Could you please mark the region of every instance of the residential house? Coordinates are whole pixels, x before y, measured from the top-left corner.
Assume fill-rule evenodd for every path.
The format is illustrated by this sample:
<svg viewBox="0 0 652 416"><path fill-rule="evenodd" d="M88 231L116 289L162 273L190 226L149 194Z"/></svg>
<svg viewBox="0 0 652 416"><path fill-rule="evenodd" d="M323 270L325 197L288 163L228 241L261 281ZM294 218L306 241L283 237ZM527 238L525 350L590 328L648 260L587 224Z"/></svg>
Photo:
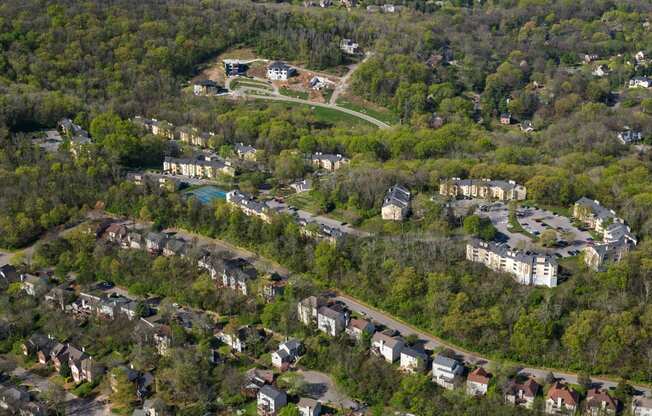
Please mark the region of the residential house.
<svg viewBox="0 0 652 416"><path fill-rule="evenodd" d="M217 338L230 347L234 351L241 353L246 350L248 342L253 339L262 339L261 333L255 328L247 325L236 328L228 324L225 328L217 333Z"/></svg>
<svg viewBox="0 0 652 416"><path fill-rule="evenodd" d="M145 416L167 416L172 415L170 408L164 401L158 398L154 398L145 400L143 404L143 411Z"/></svg>
<svg viewBox="0 0 652 416"><path fill-rule="evenodd" d="M169 238L165 243L163 250L163 255L167 257L176 256L185 257L189 248L187 243L184 239L180 238Z"/></svg>
<svg viewBox="0 0 652 416"><path fill-rule="evenodd" d="M42 334L37 333L32 335L29 339L22 344L22 351L24 356L31 356L36 355L37 359L40 364L46 364L50 358L50 353L55 345L56 344L54 340L47 336Z"/></svg>
<svg viewBox="0 0 652 416"><path fill-rule="evenodd" d="M600 58L599 57L597 54L584 54L582 57L582 58L586 64L590 63Z"/></svg>
<svg viewBox="0 0 652 416"><path fill-rule="evenodd" d="M557 287L558 271L558 265L554 257L541 254L531 254L514 250L503 244L499 244L472 239L466 246L466 259L470 261L480 263L495 271L508 273L513 275L518 283L527 285L553 287Z"/></svg>
<svg viewBox="0 0 652 416"><path fill-rule="evenodd" d="M18 387L8 384L0 384L0 409L4 410L1 414L13 414L23 416L44 416L48 415L48 410L46 406L38 402L32 400L30 393L22 386Z"/></svg>
<svg viewBox="0 0 652 416"><path fill-rule="evenodd" d="M246 145L241 142L234 145L234 149L237 156L241 159L249 161L255 161L257 156L257 149L252 146Z"/></svg>
<svg viewBox="0 0 652 416"><path fill-rule="evenodd" d="M385 13L392 13L399 12L402 8L403 7L399 5L389 4L384 4L380 6L381 10Z"/></svg>
<svg viewBox="0 0 652 416"><path fill-rule="evenodd" d="M552 387L548 390L547 397L545 404L545 412L548 414L572 414L576 412L579 401L579 397L577 393L566 385L559 382L555 382Z"/></svg>
<svg viewBox="0 0 652 416"><path fill-rule="evenodd" d="M160 121L156 119L152 119L151 129L151 133L168 139L173 141L175 137L175 130L174 125L166 121Z"/></svg>
<svg viewBox="0 0 652 416"><path fill-rule="evenodd" d="M461 380L464 370L464 366L458 361L440 354L438 354L433 358L432 371L433 382L442 387L451 390L458 386L461 382Z"/></svg>
<svg viewBox="0 0 652 416"><path fill-rule="evenodd" d="M165 246L165 243L168 237L164 234L152 232L149 232L145 238L145 244L148 252L152 254L160 254Z"/></svg>
<svg viewBox="0 0 652 416"><path fill-rule="evenodd" d="M585 414L589 416L601 416L614 415L617 413L619 406L618 400L611 397L607 391L594 388L588 391L585 404Z"/></svg>
<svg viewBox="0 0 652 416"><path fill-rule="evenodd" d="M21 285L21 289L29 295L35 297L40 297L47 293L51 285L48 277L43 275L21 274L20 277Z"/></svg>
<svg viewBox="0 0 652 416"><path fill-rule="evenodd" d="M625 130L618 133L617 136L618 140L624 145L627 145L641 141L643 137L640 131Z"/></svg>
<svg viewBox="0 0 652 416"><path fill-rule="evenodd" d="M357 54L360 52L359 48L359 44L355 42L350 39L344 39L340 40L340 49L346 53L352 55Z"/></svg>
<svg viewBox="0 0 652 416"><path fill-rule="evenodd" d="M301 397L298 403L299 416L319 416L321 412L321 403L311 398L307 398Z"/></svg>
<svg viewBox="0 0 652 416"><path fill-rule="evenodd" d="M400 350L400 369L406 372L411 373L419 372L420 373L425 371L428 367L429 356L424 352L413 348L405 347Z"/></svg>
<svg viewBox="0 0 652 416"><path fill-rule="evenodd" d="M142 117L143 116L135 116L132 120L132 121L135 125L148 132L151 133L154 120Z"/></svg>
<svg viewBox="0 0 652 416"><path fill-rule="evenodd" d="M250 196L240 191L235 190L227 193L226 195L226 199L228 203L240 209L245 215L257 217L266 222L271 222L270 209L266 203L257 201Z"/></svg>
<svg viewBox="0 0 652 416"><path fill-rule="evenodd" d="M357 0L340 0L341 5L347 8L348 9L350 9L356 6L357 2Z"/></svg>
<svg viewBox="0 0 652 416"><path fill-rule="evenodd" d="M51 289L44 297L44 301L49 304L65 312L67 306L71 304L75 300L76 294L74 288L70 283L64 283Z"/></svg>
<svg viewBox="0 0 652 416"><path fill-rule="evenodd" d="M107 240L117 244L123 245L127 238L129 231L126 225L122 223L112 223L106 228L105 233L105 237Z"/></svg>
<svg viewBox="0 0 652 416"><path fill-rule="evenodd" d="M299 302L297 306L299 319L304 325L309 326L317 323L318 310L325 304L324 300L315 296L311 296Z"/></svg>
<svg viewBox="0 0 652 416"><path fill-rule="evenodd" d="M267 275L263 278L264 282L262 288L262 296L266 301L270 302L283 294L285 290L285 286L288 284L287 278L276 273L272 273Z"/></svg>
<svg viewBox="0 0 652 416"><path fill-rule="evenodd" d="M486 371L483 367L479 367L469 373L466 384L467 388L467 394L474 396L479 396L486 395L490 381L491 381L492 375Z"/></svg>
<svg viewBox="0 0 652 416"><path fill-rule="evenodd" d="M326 77L314 76L314 77L310 79L309 84L310 87L314 90L320 91L321 90L329 88L333 88L334 84L334 82L327 78Z"/></svg>
<svg viewBox="0 0 652 416"><path fill-rule="evenodd" d="M214 81L210 80L198 80L193 85L193 91L194 95L199 96L210 96L219 94L223 89L221 86Z"/></svg>
<svg viewBox="0 0 652 416"><path fill-rule="evenodd" d="M372 335L375 331L375 326L369 321L362 319L354 319L356 318L350 320L348 327L347 325L346 333L357 340L361 340L364 334Z"/></svg>
<svg viewBox="0 0 652 416"><path fill-rule="evenodd" d="M332 4L332 0L319 0L319 6L323 8L326 8L331 6Z"/></svg>
<svg viewBox="0 0 652 416"><path fill-rule="evenodd" d="M223 62L226 76L229 77L244 75L247 71L248 67L246 63L242 61L235 59L224 59Z"/></svg>
<svg viewBox="0 0 652 416"><path fill-rule="evenodd" d="M506 125L510 125L512 122L512 118L511 114L507 113L504 113L500 115L500 124Z"/></svg>
<svg viewBox="0 0 652 416"><path fill-rule="evenodd" d="M61 372L62 367L64 363L67 364L68 362L68 344L56 343L52 348L50 352L50 359L54 366L57 372Z"/></svg>
<svg viewBox="0 0 652 416"><path fill-rule="evenodd" d="M298 218L297 222L301 229L302 234L311 238L328 241L332 245L336 245L346 234L338 228L329 226L325 224L314 221L310 221L302 218Z"/></svg>
<svg viewBox="0 0 652 416"><path fill-rule="evenodd" d="M259 390L264 386L268 384L273 384L274 380L274 372L270 370L264 370L256 368L252 368L245 373L245 382L242 388L242 392L245 397L256 397Z"/></svg>
<svg viewBox="0 0 652 416"><path fill-rule="evenodd" d="M259 416L274 416L278 414L279 410L287 404L287 397L286 393L270 385L265 385L258 391L257 398L257 412Z"/></svg>
<svg viewBox="0 0 652 416"><path fill-rule="evenodd" d="M222 279L222 285L237 291L246 296L251 292L250 282L256 277L256 272L249 262L243 259L239 258L234 260L226 260L223 262Z"/></svg>
<svg viewBox="0 0 652 416"><path fill-rule="evenodd" d="M404 347L405 343L403 339L399 337L390 336L389 334L381 332L377 332L373 334L371 341L372 350L384 358L387 362L392 363L401 358L401 351Z"/></svg>
<svg viewBox="0 0 652 416"><path fill-rule="evenodd" d="M332 172L338 169L348 163L350 160L340 154L324 154L320 152L316 152L311 157L311 162L313 166Z"/></svg>
<svg viewBox="0 0 652 416"><path fill-rule="evenodd" d="M631 410L633 416L652 416L652 399L644 396L636 396L632 399Z"/></svg>
<svg viewBox="0 0 652 416"><path fill-rule="evenodd" d="M309 179L305 179L291 184L290 187L297 193L301 193L310 191L312 188L312 181Z"/></svg>
<svg viewBox="0 0 652 416"><path fill-rule="evenodd" d="M141 249L145 248L145 239L141 233L136 231L132 231L128 233L127 238L129 248L136 249Z"/></svg>
<svg viewBox="0 0 652 416"><path fill-rule="evenodd" d="M525 383L520 383L513 381L507 386L505 393L505 401L514 405L521 406L529 409L533 409L534 400L540 389L540 385L532 379L528 379Z"/></svg>
<svg viewBox="0 0 652 416"><path fill-rule="evenodd" d="M609 68L605 65L600 64L595 67L591 72L593 76L599 77L603 77L608 75L610 71L609 72Z"/></svg>
<svg viewBox="0 0 652 416"><path fill-rule="evenodd" d="M159 355L164 356L168 355L172 342L172 335L171 328L167 325L158 324L154 326L152 338L157 351Z"/></svg>
<svg viewBox="0 0 652 416"><path fill-rule="evenodd" d="M323 306L319 308L317 316L317 326L319 330L331 336L336 336L345 330L348 319L348 313L340 308L338 304L328 306Z"/></svg>
<svg viewBox="0 0 652 416"><path fill-rule="evenodd" d="M285 81L295 73L295 69L283 62L275 61L270 64L267 68L267 78L271 80L280 81Z"/></svg>
<svg viewBox="0 0 652 416"><path fill-rule="evenodd" d="M441 181L439 191L440 195L452 197L464 196L470 198L479 198L504 201L517 200L525 200L527 196L527 191L525 187L517 184L513 181L509 181L485 179L469 179L451 178L453 179Z"/></svg>
<svg viewBox="0 0 652 416"><path fill-rule="evenodd" d="M410 209L410 205L411 193L406 188L396 185L389 189L382 206L381 212L383 220L389 220L400 221L406 218Z"/></svg>
<svg viewBox="0 0 652 416"><path fill-rule="evenodd" d="M278 349L271 354L272 361L272 365L284 371L288 368L290 364L296 361L299 356L301 351L302 345L298 340L289 340L284 342L279 345Z"/></svg>
<svg viewBox="0 0 652 416"><path fill-rule="evenodd" d="M652 85L652 79L647 77L639 76L635 77L633 77L629 82L629 88L650 88Z"/></svg>
<svg viewBox="0 0 652 416"><path fill-rule="evenodd" d="M525 120L520 123L520 128L522 132L526 133L530 133L534 132L534 126L531 120Z"/></svg>
<svg viewBox="0 0 652 416"><path fill-rule="evenodd" d="M83 381L91 383L96 380L101 371L99 367L94 363L92 356L86 354L83 348L80 350L72 346L68 345L68 364L70 368L73 379L77 384Z"/></svg>
<svg viewBox="0 0 652 416"><path fill-rule="evenodd" d="M206 252L197 262L197 266L207 271L213 280L217 280L222 278L222 273L224 269L224 259L220 256L214 253L210 252Z"/></svg>
<svg viewBox="0 0 652 416"><path fill-rule="evenodd" d="M218 178L222 175L233 177L236 173L235 167L233 167L229 161L221 160L217 157L211 157L209 161L204 155L197 159L183 158L164 157L163 172L175 175L180 175L195 178L199 178L214 179Z"/></svg>

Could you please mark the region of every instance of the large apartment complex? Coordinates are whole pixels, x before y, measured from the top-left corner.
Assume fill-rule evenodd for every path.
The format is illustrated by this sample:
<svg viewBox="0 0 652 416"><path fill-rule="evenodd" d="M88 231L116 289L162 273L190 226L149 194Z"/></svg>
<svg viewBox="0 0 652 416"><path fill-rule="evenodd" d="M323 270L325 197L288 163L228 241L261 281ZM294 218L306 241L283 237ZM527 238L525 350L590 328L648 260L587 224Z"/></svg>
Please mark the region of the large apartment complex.
<svg viewBox="0 0 652 416"><path fill-rule="evenodd" d="M221 175L234 176L236 172L234 167L228 162L212 157L202 157L201 159L179 158L165 157L163 167L163 171L175 175L183 175L188 177L214 179Z"/></svg>
<svg viewBox="0 0 652 416"><path fill-rule="evenodd" d="M451 178L440 183L440 194L444 196L453 197L462 196L472 198L480 198L504 201L515 200L525 200L527 196L527 192L526 187L517 184L513 181L496 180L486 179L469 179Z"/></svg>
<svg viewBox="0 0 652 416"><path fill-rule="evenodd" d="M505 272L514 275L516 280L519 284L552 287L557 286L557 278L558 266L553 257L540 254L531 254L509 249L507 246L489 242L483 242L479 240L473 240L466 245L466 256L467 260L480 263L495 271Z"/></svg>

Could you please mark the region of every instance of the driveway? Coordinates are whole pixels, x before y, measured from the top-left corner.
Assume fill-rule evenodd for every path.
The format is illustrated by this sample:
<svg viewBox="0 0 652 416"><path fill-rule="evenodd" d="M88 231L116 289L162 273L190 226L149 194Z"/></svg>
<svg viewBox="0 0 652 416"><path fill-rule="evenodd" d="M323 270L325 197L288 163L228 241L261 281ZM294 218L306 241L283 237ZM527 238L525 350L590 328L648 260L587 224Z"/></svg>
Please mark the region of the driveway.
<svg viewBox="0 0 652 416"><path fill-rule="evenodd" d="M7 264L8 264L13 256L12 254L4 251L0 251L0 266Z"/></svg>
<svg viewBox="0 0 652 416"><path fill-rule="evenodd" d="M394 318L389 315L374 308L368 306L357 300L346 295L337 295L334 300L343 302L349 309L379 324L397 331L404 337L414 334L424 343L425 348L431 350L441 348L447 348L455 352L458 358L468 364L479 365L486 365L491 363L490 360L478 354L467 351L454 346L428 333L421 331ZM544 379L548 373L552 372L555 377L560 381L577 384L577 375L572 373L563 372L544 368L537 368L521 367L518 373ZM597 387L609 389L615 388L618 384L618 380L612 380L600 377L591 377L593 384ZM648 397L651 391L650 387L637 385L633 384L638 394L643 393Z"/></svg>
<svg viewBox="0 0 652 416"><path fill-rule="evenodd" d="M329 101L329 104L336 105L337 98L339 98L339 95L345 91L348 87L348 83L350 78L357 68L361 64L368 60L373 54L371 52L367 52L364 59L361 62L350 65L347 73L342 77L334 90L332 95Z"/></svg>
<svg viewBox="0 0 652 416"><path fill-rule="evenodd" d="M352 409L354 410L358 408L358 404L346 396L339 392L331 377L327 374L316 371L302 370L298 370L297 373L301 375L309 391L307 395L312 398L331 405L339 409Z"/></svg>

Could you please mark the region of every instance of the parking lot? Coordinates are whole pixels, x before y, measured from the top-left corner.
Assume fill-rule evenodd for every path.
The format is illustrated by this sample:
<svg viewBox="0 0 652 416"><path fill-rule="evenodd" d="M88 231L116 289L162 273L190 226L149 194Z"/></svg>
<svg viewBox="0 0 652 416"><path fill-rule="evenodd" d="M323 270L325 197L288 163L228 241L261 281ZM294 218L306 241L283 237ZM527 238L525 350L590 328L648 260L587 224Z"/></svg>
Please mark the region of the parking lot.
<svg viewBox="0 0 652 416"><path fill-rule="evenodd" d="M536 237L546 230L551 229L557 233L558 245L546 250L562 257L566 257L578 254L587 244L593 244L590 232L581 230L574 226L569 218L542 209L531 207L518 207L516 213L518 222L526 232ZM494 226L504 237L506 243L513 248L525 248L533 244L532 239L523 233L510 231L509 220L509 209L504 203L494 203L493 204L481 205L477 211L478 216L489 218Z"/></svg>

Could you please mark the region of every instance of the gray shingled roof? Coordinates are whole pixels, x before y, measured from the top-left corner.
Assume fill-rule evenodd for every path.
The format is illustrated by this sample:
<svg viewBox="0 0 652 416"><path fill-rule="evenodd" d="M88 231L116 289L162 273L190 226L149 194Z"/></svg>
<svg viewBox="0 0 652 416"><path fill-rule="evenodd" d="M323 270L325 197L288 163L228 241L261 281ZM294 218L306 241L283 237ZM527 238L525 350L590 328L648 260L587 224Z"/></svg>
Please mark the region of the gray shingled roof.
<svg viewBox="0 0 652 416"><path fill-rule="evenodd" d="M260 394L264 395L271 398L276 401L278 399L284 396L285 396L285 392L282 391L274 387L269 385L264 385L260 390Z"/></svg>
<svg viewBox="0 0 652 416"><path fill-rule="evenodd" d="M390 188L384 200L383 206L391 205L395 205L400 207L405 208L409 205L411 194L407 189L399 185L396 185Z"/></svg>

